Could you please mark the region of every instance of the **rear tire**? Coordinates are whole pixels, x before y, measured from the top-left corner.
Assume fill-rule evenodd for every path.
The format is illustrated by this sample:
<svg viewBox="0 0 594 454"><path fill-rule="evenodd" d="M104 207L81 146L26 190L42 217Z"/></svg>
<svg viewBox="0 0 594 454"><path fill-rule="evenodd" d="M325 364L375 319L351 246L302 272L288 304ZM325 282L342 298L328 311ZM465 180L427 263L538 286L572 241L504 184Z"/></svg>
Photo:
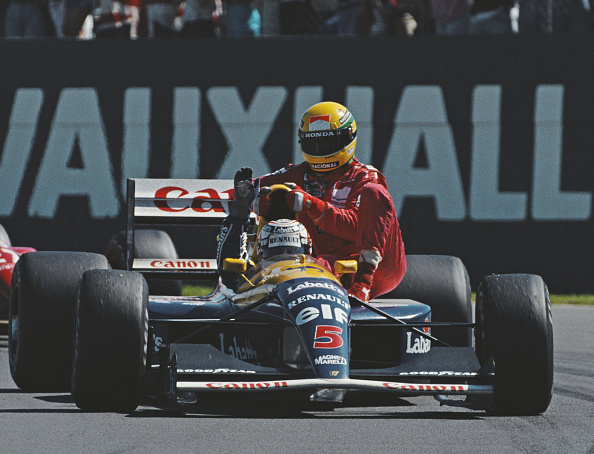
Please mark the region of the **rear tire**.
<svg viewBox="0 0 594 454"><path fill-rule="evenodd" d="M155 258L175 260L179 258L175 246L168 233L160 230L148 229L134 231L134 258ZM111 238L106 250L105 254L112 268L122 270L126 270L126 233L123 231L117 233ZM149 293L152 295L158 295L181 296L182 292L182 282L178 280L152 279L147 279L149 286Z"/></svg>
<svg viewBox="0 0 594 454"><path fill-rule="evenodd" d="M75 252L44 252L24 253L16 264L13 275L9 308L8 340L9 362L11 375L17 386L25 391L60 392L70 390L75 315L78 287L78 283L84 272L91 269L107 269L109 266L104 256L98 254Z"/></svg>
<svg viewBox="0 0 594 454"><path fill-rule="evenodd" d="M540 276L525 274L512 275L492 275L485 278L478 289L476 307L476 352L481 363L492 357L495 364L495 378L492 411L497 414L512 415L538 415L548 408L552 396L553 374L553 333L550 301L547 287Z"/></svg>
<svg viewBox="0 0 594 454"><path fill-rule="evenodd" d="M466 268L459 258L450 256L424 255L408 255L407 260L407 270L399 286L391 292L381 298L397 298L412 299L430 306L432 313L432 322L472 323L472 297L469 278ZM452 346L472 347L472 328L461 328L433 327L430 334Z"/></svg>
<svg viewBox="0 0 594 454"><path fill-rule="evenodd" d="M148 340L148 285L140 273L125 271L103 270L85 272L81 281L79 299L77 308L74 359L72 375L72 392L76 405L84 411L108 411L129 413L135 410L141 401L143 388L142 381L145 372Z"/></svg>

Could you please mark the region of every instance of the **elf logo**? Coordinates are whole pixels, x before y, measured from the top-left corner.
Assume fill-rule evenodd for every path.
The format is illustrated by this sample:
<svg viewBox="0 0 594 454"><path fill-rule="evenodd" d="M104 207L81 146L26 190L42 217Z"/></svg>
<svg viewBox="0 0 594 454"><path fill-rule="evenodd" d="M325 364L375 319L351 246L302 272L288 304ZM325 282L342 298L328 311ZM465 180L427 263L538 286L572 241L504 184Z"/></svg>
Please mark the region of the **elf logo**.
<svg viewBox="0 0 594 454"><path fill-rule="evenodd" d="M348 322L348 314L342 309L335 306L333 314L332 307L328 304L321 304L320 306L323 319L328 320L336 320L339 324L344 324ZM296 318L296 324L299 326L307 323L319 317L320 313L320 309L313 307L306 307L300 311Z"/></svg>

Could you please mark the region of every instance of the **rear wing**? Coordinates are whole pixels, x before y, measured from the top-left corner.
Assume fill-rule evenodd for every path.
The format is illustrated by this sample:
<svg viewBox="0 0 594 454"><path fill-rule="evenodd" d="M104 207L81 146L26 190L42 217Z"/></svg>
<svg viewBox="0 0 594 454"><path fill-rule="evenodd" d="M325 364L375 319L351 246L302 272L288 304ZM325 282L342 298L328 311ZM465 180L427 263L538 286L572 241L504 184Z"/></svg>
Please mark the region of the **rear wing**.
<svg viewBox="0 0 594 454"><path fill-rule="evenodd" d="M216 259L180 259L172 261L157 257L134 259L134 233L137 226L176 225L219 225L229 213L233 199L233 180L227 179L127 179L127 202L126 261L127 269L162 277L175 277L179 279L181 274L186 278L199 277L204 275L217 273Z"/></svg>

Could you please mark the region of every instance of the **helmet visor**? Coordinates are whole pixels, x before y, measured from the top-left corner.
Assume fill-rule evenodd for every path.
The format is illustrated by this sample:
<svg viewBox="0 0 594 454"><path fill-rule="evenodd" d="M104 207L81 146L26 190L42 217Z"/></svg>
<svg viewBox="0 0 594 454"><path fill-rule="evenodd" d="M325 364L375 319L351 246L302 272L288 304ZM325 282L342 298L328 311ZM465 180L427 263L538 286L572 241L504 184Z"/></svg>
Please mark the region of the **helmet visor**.
<svg viewBox="0 0 594 454"><path fill-rule="evenodd" d="M267 259L273 256L281 255L294 254L305 254L305 248L297 246L278 246L276 247L270 247L262 248L262 258Z"/></svg>
<svg viewBox="0 0 594 454"><path fill-rule="evenodd" d="M356 131L352 132L351 128L327 131L305 132L299 131L300 144L302 152L310 156L319 157L329 156L347 147L356 137Z"/></svg>

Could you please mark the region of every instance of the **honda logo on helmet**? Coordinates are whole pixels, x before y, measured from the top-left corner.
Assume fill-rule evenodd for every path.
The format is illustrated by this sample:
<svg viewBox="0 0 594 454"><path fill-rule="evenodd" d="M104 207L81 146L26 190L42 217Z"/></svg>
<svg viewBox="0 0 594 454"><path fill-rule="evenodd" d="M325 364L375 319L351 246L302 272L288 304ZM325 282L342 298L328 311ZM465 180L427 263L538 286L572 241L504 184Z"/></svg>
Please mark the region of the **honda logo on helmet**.
<svg viewBox="0 0 594 454"><path fill-rule="evenodd" d="M333 136L336 134L332 131L323 131L321 132L307 132L303 134L304 138L311 138L324 137Z"/></svg>

